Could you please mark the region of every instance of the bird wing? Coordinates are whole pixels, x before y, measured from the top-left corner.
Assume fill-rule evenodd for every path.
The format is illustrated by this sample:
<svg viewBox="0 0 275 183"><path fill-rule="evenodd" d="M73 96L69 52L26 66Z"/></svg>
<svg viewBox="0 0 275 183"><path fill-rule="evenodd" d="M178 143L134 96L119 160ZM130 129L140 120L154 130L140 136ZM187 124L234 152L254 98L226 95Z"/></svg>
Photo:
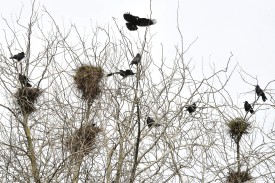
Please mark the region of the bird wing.
<svg viewBox="0 0 275 183"><path fill-rule="evenodd" d="M137 25L138 23L139 17L138 16L134 16L129 13L125 13L123 16L126 21L133 24Z"/></svg>
<svg viewBox="0 0 275 183"><path fill-rule="evenodd" d="M126 27L131 31L134 31L138 29L136 25L131 23L126 23Z"/></svg>

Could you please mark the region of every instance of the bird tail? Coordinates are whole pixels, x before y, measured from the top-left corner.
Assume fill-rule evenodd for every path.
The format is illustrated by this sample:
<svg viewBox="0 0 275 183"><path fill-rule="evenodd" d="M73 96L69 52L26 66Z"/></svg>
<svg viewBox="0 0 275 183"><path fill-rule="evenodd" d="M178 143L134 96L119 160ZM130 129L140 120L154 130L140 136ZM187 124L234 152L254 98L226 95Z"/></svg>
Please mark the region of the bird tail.
<svg viewBox="0 0 275 183"><path fill-rule="evenodd" d="M158 127L162 125L158 123L155 123L155 127Z"/></svg>
<svg viewBox="0 0 275 183"><path fill-rule="evenodd" d="M152 19L140 18L138 22L138 26L148 26L152 25L156 23L156 20L154 19Z"/></svg>
<svg viewBox="0 0 275 183"><path fill-rule="evenodd" d="M261 95L262 97L263 102L265 102L267 99L264 93Z"/></svg>
<svg viewBox="0 0 275 183"><path fill-rule="evenodd" d="M157 22L157 20L155 19L151 19L152 24L151 25L158 23Z"/></svg>
<svg viewBox="0 0 275 183"><path fill-rule="evenodd" d="M251 114L254 114L254 110L252 108L249 110Z"/></svg>

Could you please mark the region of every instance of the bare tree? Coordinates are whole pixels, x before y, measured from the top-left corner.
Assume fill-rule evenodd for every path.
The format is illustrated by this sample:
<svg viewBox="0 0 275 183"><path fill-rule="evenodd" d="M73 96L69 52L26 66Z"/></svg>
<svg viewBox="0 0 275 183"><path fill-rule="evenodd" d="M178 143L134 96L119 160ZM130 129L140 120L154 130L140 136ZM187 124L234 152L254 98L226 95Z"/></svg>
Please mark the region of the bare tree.
<svg viewBox="0 0 275 183"><path fill-rule="evenodd" d="M82 35L80 29L73 25L67 28L61 26L44 7L40 8L34 2L28 25L24 25L20 18L13 23L5 18L6 27L2 34L6 41L1 46L1 108L1 125L0 178L2 182L141 182L243 182L247 180L273 182L275 177L274 154L274 127L268 130L264 128L270 112L274 110L273 88L274 80L270 81L264 89L269 100L263 104L256 96L253 85L257 84L257 79L244 72L239 65L232 63L233 52L229 54L223 68L218 69L205 65L202 74L185 55L196 41L185 48L179 23L178 30L181 42L176 48L172 61L168 62L163 50L159 50L161 57L152 54L154 39L149 27L139 30L137 37L133 37L124 25L119 25L114 17L114 28L107 27L92 27L89 35ZM237 73L241 76L240 82L247 86L247 92L243 96L254 95L256 100L252 102L255 114L249 114L239 105L228 87L233 75ZM18 79L19 72L30 79L31 87L22 86ZM13 55L23 51L26 57L19 62L8 58ZM134 74L122 77L119 70L131 69ZM130 66L131 62L139 52L142 61ZM196 108L190 114L185 108L196 103ZM146 124L148 116L155 121L150 125Z"/></svg>

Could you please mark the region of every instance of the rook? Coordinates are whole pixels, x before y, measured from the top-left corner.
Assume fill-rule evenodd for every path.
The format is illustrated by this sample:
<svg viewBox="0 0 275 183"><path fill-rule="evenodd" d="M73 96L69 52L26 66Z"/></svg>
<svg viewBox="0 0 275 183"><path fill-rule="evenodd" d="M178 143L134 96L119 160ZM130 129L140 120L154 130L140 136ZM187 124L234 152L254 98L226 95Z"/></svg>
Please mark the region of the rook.
<svg viewBox="0 0 275 183"><path fill-rule="evenodd" d="M138 65L141 61L141 55L138 53L131 62L130 65L134 65L132 64Z"/></svg>
<svg viewBox="0 0 275 183"><path fill-rule="evenodd" d="M254 111L251 105L252 104L249 104L246 100L244 103L244 107L246 112L250 112L252 115L254 112Z"/></svg>
<svg viewBox="0 0 275 183"><path fill-rule="evenodd" d="M161 125L157 123L156 123L154 119L148 116L147 119L147 124L150 129L152 126L158 127Z"/></svg>
<svg viewBox="0 0 275 183"><path fill-rule="evenodd" d="M136 30L139 28L136 26L148 26L152 25L156 23L156 20L152 19L142 18L137 17L139 16L134 16L129 13L125 13L123 16L126 21L127 21L126 25L129 30L132 31Z"/></svg>
<svg viewBox="0 0 275 183"><path fill-rule="evenodd" d="M21 61L25 56L25 54L26 53L23 52L19 53L9 58L12 59L16 59L17 61Z"/></svg>
<svg viewBox="0 0 275 183"><path fill-rule="evenodd" d="M125 70L121 70L117 72L107 74L107 77L111 76L115 74L118 74L122 76L123 78L122 79L126 78L128 76L136 74L132 72L134 71L128 69L127 70L123 71Z"/></svg>
<svg viewBox="0 0 275 183"><path fill-rule="evenodd" d="M261 96L264 103L267 99L264 92L263 91L259 86L260 85L256 85L256 86L255 90L258 97L260 97Z"/></svg>
<svg viewBox="0 0 275 183"><path fill-rule="evenodd" d="M195 111L197 107L196 108L196 103L193 103L193 104L186 107L185 107L187 111L191 114L194 112L195 112Z"/></svg>

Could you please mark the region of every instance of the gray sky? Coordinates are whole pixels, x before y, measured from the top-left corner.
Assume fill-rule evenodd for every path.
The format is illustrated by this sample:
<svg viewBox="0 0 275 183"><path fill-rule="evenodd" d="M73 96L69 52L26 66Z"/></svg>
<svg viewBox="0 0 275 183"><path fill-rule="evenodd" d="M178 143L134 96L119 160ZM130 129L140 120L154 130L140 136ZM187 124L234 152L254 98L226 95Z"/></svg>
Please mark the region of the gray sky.
<svg viewBox="0 0 275 183"><path fill-rule="evenodd" d="M174 57L175 52L174 46L180 43L180 38L176 26L177 8L179 2L179 21L186 47L198 37L197 41L187 53L185 57L188 61L192 57L194 65L198 66L212 62L221 67L225 65L232 50L234 56L233 60L235 64L238 62L245 71L255 77L257 76L263 88L271 80L275 79L274 69L275 65L275 1L273 0L214 0L184 0L178 1L156 0L152 0L152 18L157 19L157 24L150 27L151 34L156 34L154 38L154 54L157 54L161 50L160 43L164 44L164 54L168 61ZM75 23L80 28L91 28L91 23L95 25L115 27L112 17L116 17L118 25L122 27L126 25L122 15L126 12L130 12L141 17L150 17L150 0L119 0L115 1L107 0L94 1L88 0L79 0L75 1L61 0L41 0L36 3L40 3L40 10L44 5L47 9L58 22L62 24L62 18L65 24ZM23 6L22 18L30 16L30 9L31 5L30 1L15 0L7 1L1 0L0 7L1 16L10 19L12 14L13 18L19 15L20 9ZM129 30L129 34L138 34ZM144 31L144 28L140 28L139 31ZM4 25L2 19L0 25ZM254 83L253 79L248 82Z"/></svg>

